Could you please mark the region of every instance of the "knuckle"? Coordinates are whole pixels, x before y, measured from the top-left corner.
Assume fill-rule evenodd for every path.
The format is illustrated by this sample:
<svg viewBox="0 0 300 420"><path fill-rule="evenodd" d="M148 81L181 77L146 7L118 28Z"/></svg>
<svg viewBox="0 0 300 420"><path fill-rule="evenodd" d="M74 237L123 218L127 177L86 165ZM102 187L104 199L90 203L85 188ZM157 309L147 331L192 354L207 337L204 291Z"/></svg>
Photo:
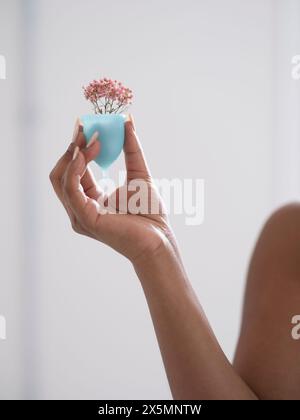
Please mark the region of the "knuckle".
<svg viewBox="0 0 300 420"><path fill-rule="evenodd" d="M76 145L72 142L71 142L68 147L66 151L66 155L68 156L72 156Z"/></svg>
<svg viewBox="0 0 300 420"><path fill-rule="evenodd" d="M52 170L51 171L49 175L49 178L52 184L55 182L55 168Z"/></svg>
<svg viewBox="0 0 300 420"><path fill-rule="evenodd" d="M71 224L73 231L79 234L82 234L83 232L82 226L81 225L76 218L75 218L71 220Z"/></svg>

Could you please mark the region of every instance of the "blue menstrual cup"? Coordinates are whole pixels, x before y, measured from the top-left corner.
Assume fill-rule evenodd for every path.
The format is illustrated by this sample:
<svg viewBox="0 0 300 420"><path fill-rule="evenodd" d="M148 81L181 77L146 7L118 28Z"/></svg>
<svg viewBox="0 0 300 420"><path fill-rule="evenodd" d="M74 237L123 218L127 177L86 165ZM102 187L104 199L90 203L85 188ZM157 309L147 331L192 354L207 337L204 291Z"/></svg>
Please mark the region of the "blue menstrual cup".
<svg viewBox="0 0 300 420"><path fill-rule="evenodd" d="M83 131L86 141L88 142L96 131L99 132L99 138L101 146L99 155L94 159L99 166L105 171L118 157L123 149L125 133L125 125L126 115L122 114L97 114L95 115L86 115L80 118L83 125Z"/></svg>

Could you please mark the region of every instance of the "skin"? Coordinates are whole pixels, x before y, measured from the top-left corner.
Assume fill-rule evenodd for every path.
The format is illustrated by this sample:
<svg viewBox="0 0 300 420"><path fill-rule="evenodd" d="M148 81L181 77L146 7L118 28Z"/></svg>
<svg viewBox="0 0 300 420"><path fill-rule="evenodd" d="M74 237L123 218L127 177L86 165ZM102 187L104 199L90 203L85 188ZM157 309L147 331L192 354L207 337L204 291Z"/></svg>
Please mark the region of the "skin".
<svg viewBox="0 0 300 420"><path fill-rule="evenodd" d="M77 123L72 143L51 172L50 177L54 190L68 213L74 230L108 245L126 257L134 267L146 297L172 393L174 399L268 399L300 398L300 361L299 342L291 338L291 317L300 312L299 298L300 294L300 208L296 205L274 215L267 224L257 244L250 267L246 292L242 327L234 364L230 364L218 343L188 279L176 241L160 198L156 191L137 136L132 118L125 126L125 142L124 149L127 177L126 184L113 193L117 209L122 210L119 198L122 191L132 180L143 179L153 200L159 205L160 214L99 214L98 198L103 196L87 164L101 151L101 139L95 140L87 148L81 125Z"/></svg>
<svg viewBox="0 0 300 420"><path fill-rule="evenodd" d="M300 340L292 339L291 331L293 326L291 320L296 315L300 315L300 205L295 203L285 206L274 213L267 222L262 231L255 248L249 269L245 298L242 326L234 363L235 368L261 399L300 399Z"/></svg>

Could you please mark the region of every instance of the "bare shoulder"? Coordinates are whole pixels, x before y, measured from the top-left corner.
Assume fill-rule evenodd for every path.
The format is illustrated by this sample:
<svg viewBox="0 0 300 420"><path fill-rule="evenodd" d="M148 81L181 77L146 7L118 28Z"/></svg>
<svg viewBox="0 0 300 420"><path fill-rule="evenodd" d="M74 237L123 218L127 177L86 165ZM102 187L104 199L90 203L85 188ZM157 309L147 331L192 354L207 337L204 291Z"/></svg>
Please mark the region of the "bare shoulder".
<svg viewBox="0 0 300 420"><path fill-rule="evenodd" d="M300 275L300 203L296 202L284 206L275 211L266 222L258 239L252 261L255 264L261 262L262 259L270 262L270 269L275 266L280 265L281 269L293 266Z"/></svg>
<svg viewBox="0 0 300 420"><path fill-rule="evenodd" d="M293 202L281 207L275 211L274 212L270 217L267 222L267 226L272 225L272 228L273 227L277 226L282 228L291 226L291 224L295 224L297 225L293 227L300 226L300 202Z"/></svg>
<svg viewBox="0 0 300 420"><path fill-rule="evenodd" d="M252 256L248 272L241 332L235 358L235 367L260 398L265 399L300 399L300 340L294 340L291 333L293 327L292 320L295 315L300 315L300 203L292 203L277 210L269 217L260 234Z"/></svg>

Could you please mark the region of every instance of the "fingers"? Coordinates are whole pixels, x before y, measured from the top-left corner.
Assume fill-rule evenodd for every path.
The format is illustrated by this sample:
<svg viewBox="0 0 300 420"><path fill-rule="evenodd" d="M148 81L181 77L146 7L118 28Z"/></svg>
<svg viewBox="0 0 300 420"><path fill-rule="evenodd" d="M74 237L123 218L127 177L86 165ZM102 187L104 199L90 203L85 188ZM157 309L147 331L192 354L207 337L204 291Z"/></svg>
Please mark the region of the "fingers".
<svg viewBox="0 0 300 420"><path fill-rule="evenodd" d="M64 199L70 209L71 209L80 225L88 231L95 222L98 215L98 203L86 195L81 184L81 179L86 170L87 161L86 160L86 156L89 152L80 150L78 146L77 146L74 151L73 157L67 168L63 178L63 193ZM97 144L95 143L90 149L94 149L92 153L96 153Z"/></svg>
<svg viewBox="0 0 300 420"><path fill-rule="evenodd" d="M86 147L86 141L83 132L83 126L79 119L76 122L72 141L67 150L59 160L53 169L50 174L50 179L54 189L59 199L63 202L62 179L68 165L71 160L76 146L82 149ZM90 169L87 168L81 180L82 187L87 193L87 194L93 198L97 198L96 197L99 193L95 180ZM90 146L95 142L96 138L93 136L89 143L88 147L89 151L86 156L87 156L87 162L91 161L100 151L100 146L99 141L96 151L94 148L94 153L90 151Z"/></svg>
<svg viewBox="0 0 300 420"><path fill-rule="evenodd" d="M97 141L98 135L93 136L87 147L85 138L83 132L83 126L79 119L76 122L72 141L67 150L59 160L51 172L50 177L53 187L57 195L67 212L74 230L79 233L88 234L86 230L78 221L66 198L63 186L65 174L68 166L72 160L74 152L77 148L84 150L84 155L87 163L94 159L100 151L100 143ZM92 173L85 165L83 176L81 178L81 187L85 191L87 196L96 199L101 195L101 191L96 183Z"/></svg>
<svg viewBox="0 0 300 420"><path fill-rule="evenodd" d="M93 199L97 200L102 193L100 188L96 181L92 172L87 165L86 170L81 180L81 184L84 190L86 195ZM100 152L100 148L99 135L96 131L85 148L81 150L84 155L87 164L95 158Z"/></svg>
<svg viewBox="0 0 300 420"><path fill-rule="evenodd" d="M88 163L92 160L99 154L100 150L99 133L97 132L95 132L86 146L82 151L84 154L86 161L86 163Z"/></svg>
<svg viewBox="0 0 300 420"><path fill-rule="evenodd" d="M87 198L80 183L82 177L86 169L86 164L85 159L78 146L74 149L74 152L72 160L69 164L64 175L63 182L63 190L64 198L66 199L72 210L76 210L79 214L81 212L82 208L84 208L87 201Z"/></svg>
<svg viewBox="0 0 300 420"><path fill-rule="evenodd" d="M50 179L54 189L58 197L61 201L63 200L62 193L62 178L68 164L71 160L76 146L84 147L85 143L83 132L83 126L79 119L77 119L74 130L72 141L66 151L58 161L53 169L50 174Z"/></svg>
<svg viewBox="0 0 300 420"><path fill-rule="evenodd" d="M81 180L81 184L84 190L89 197L95 198L99 193L96 182L92 173L92 172L88 166ZM80 120L78 120L79 124L79 130L76 137L73 136L73 140L75 141L73 150L72 148L67 164L69 163L73 155L74 150L76 145L83 151L86 147L89 148L99 137L98 133L94 133L87 146L85 137L83 131L83 126ZM98 141L98 147L95 154L88 153L86 157L87 157L87 162L89 162L96 157L96 156L100 151L100 145ZM74 134L75 136L76 128ZM66 168L65 166L64 172Z"/></svg>
<svg viewBox="0 0 300 420"><path fill-rule="evenodd" d="M124 148L125 160L127 172L127 179L143 178L147 178L151 177L143 152L136 133L133 118L130 113L130 120L125 123L125 141Z"/></svg>

